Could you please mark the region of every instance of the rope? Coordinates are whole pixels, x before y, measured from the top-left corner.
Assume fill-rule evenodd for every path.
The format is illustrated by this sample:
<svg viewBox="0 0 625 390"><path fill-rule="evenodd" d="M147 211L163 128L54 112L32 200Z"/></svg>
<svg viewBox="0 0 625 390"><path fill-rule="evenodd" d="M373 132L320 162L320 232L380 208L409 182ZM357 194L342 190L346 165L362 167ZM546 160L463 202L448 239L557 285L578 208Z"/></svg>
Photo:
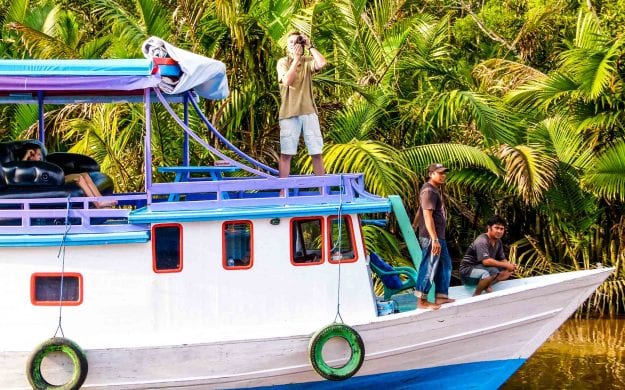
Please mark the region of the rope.
<svg viewBox="0 0 625 390"><path fill-rule="evenodd" d="M57 337L57 335L60 331L62 337L65 337L62 326L62 319L63 297L64 276L65 262L65 252L66 246L65 244L68 232L72 228L69 220L70 202L70 195L67 198L66 210L65 223L65 229L60 245L59 250L57 254L57 259L61 257L61 280L60 284L59 307L59 314L57 327L53 336L53 337Z"/></svg>
<svg viewBox="0 0 625 390"><path fill-rule="evenodd" d="M337 242L333 246L333 253L330 255L333 256L334 250L338 245L339 260L338 267L337 299L336 315L334 319L334 323L337 323L337 319L339 319L341 323L344 323L340 313L340 301L341 279L341 274L342 254L341 250L342 232L342 216L343 194L344 189L343 180L343 174L340 174L339 197L338 216L338 227Z"/></svg>

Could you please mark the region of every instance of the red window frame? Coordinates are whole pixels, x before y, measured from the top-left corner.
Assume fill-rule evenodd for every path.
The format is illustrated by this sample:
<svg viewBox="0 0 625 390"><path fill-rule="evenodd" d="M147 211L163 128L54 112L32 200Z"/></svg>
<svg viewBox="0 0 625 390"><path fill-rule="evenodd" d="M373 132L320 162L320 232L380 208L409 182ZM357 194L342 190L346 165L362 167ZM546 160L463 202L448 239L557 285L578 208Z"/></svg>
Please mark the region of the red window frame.
<svg viewBox="0 0 625 390"><path fill-rule="evenodd" d="M83 279L82 274L73 272L58 273L56 272L42 272L40 273L34 273L31 275L30 288L30 293L31 303L36 306L60 306L61 301L57 300L53 301L38 301L36 298L36 287L37 279L41 278L51 277L60 278L62 275L64 279L69 278L78 278L78 300L74 301L62 301L63 306L77 306L82 304L83 300Z"/></svg>
<svg viewBox="0 0 625 390"><path fill-rule="evenodd" d="M177 223L165 223L163 224L157 224L152 226L151 230L152 252L152 268L155 273L174 273L181 272L183 268L183 228L181 224ZM175 227L179 228L179 264L177 268L167 269L157 269L156 252L156 247L155 230L159 228L163 228L166 227Z"/></svg>
<svg viewBox="0 0 625 390"><path fill-rule="evenodd" d="M328 242L329 242L327 255L330 263L334 264L343 263L352 263L358 261L358 256L357 245L356 245L352 218L348 215L344 215L340 217L343 218L343 222L347 222L348 226L347 230L351 241L352 250L354 257L349 259L333 260L332 253L329 252L332 250L333 243L332 240L332 223L334 220L338 220L338 215L328 216L327 220Z"/></svg>
<svg viewBox="0 0 625 390"><path fill-rule="evenodd" d="M244 270L252 268L254 260L254 231L253 224L251 220L236 220L234 221L225 221L222 225L222 267L227 270ZM248 265L243 265L227 266L227 257L226 230L226 225L230 225L233 224L249 224L249 257L250 257Z"/></svg>
<svg viewBox="0 0 625 390"><path fill-rule="evenodd" d="M292 265L297 266L313 266L323 264L326 256L324 247L326 246L326 241L325 232L326 228L324 218L319 216L313 217L297 217L290 219L289 224L289 239L290 261ZM320 253L321 259L317 262L295 262L294 259L293 247L294 247L292 240L293 238L293 230L294 222L301 221L313 221L315 220L319 220L320 232L321 244Z"/></svg>

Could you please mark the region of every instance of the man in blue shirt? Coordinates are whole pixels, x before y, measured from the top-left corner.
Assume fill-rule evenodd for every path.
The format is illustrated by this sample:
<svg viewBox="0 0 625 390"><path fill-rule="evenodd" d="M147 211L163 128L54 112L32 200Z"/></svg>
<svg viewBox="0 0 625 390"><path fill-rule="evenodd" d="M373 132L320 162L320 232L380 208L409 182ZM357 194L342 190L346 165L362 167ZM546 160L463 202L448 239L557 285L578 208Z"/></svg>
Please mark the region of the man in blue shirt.
<svg viewBox="0 0 625 390"><path fill-rule="evenodd" d="M503 249L501 238L505 232L506 222L501 216L494 215L487 222L487 232L477 237L467 250L460 264L460 278L465 285L476 286L474 296L480 295L484 291L488 292L492 291L492 285L499 281L508 279L517 267L506 259Z"/></svg>

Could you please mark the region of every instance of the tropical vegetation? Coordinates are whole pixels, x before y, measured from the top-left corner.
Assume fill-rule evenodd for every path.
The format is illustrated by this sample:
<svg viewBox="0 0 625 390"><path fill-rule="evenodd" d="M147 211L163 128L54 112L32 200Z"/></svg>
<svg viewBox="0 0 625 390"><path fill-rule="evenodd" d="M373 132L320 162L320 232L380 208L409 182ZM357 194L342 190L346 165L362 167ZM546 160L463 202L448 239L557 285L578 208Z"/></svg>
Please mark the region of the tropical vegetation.
<svg viewBox="0 0 625 390"><path fill-rule="evenodd" d="M0 0L1 58L141 58L141 42L155 34L177 46L223 61L227 65L231 95L221 102L203 101L203 108L217 128L243 150L263 162L276 167L279 150L277 116L279 97L275 66L283 52L288 31L299 30L309 35L331 64L315 77L317 101L326 141L324 156L328 172L365 172L367 189L380 195L400 194L412 215L417 209L416 191L424 179L425 167L436 160L452 168L446 188L450 218L449 239L454 257L458 259L492 213L499 213L509 220L508 244L511 259L521 265L523 275L594 267L598 263L617 269L587 304L584 313L611 315L625 312L625 138L625 68L623 0L216 0L82 0L78 1ZM45 132L51 149L89 153L115 180L119 191L142 189L141 162L132 158L142 151L142 111L130 105L76 105L47 108ZM165 113L156 111L154 121L153 151L156 164L174 165L181 159L181 133ZM0 111L0 140L32 137L37 130L37 109L31 106L1 106ZM370 226L365 231L368 245L396 263L408 257L396 232ZM312 173L311 160L302 152L293 171ZM213 157L200 148L191 148L194 163L209 163ZM196 118L190 120L198 133L214 142Z"/></svg>

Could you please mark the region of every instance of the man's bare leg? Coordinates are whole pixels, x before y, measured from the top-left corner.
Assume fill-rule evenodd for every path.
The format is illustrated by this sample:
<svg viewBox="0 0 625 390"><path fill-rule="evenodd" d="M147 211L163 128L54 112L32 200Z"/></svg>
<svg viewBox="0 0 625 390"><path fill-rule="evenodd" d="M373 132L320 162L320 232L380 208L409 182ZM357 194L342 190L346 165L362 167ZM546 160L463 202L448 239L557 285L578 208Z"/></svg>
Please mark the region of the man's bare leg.
<svg viewBox="0 0 625 390"><path fill-rule="evenodd" d="M93 182L90 176L86 173L81 173L79 174L74 174L66 175L65 180L67 182L74 182L82 189L86 196L91 197L101 197L102 195L97 188ZM117 205L116 201L105 201L99 202L97 201L93 204L98 208L108 208Z"/></svg>
<svg viewBox="0 0 625 390"><path fill-rule="evenodd" d="M502 271L497 275L496 279L493 284L499 281L507 280L513 273L512 271L504 270L506 271Z"/></svg>
<svg viewBox="0 0 625 390"><path fill-rule="evenodd" d="M482 292L490 287L494 280L495 280L496 276L485 278L479 281L476 287L476 289L473 295L473 296L477 296L481 294Z"/></svg>
<svg viewBox="0 0 625 390"><path fill-rule="evenodd" d="M279 167L279 177L281 178L285 178L289 176L290 172L291 163L292 155L280 154Z"/></svg>
<svg viewBox="0 0 625 390"><path fill-rule="evenodd" d="M292 155L280 154L279 165L279 177L281 178L285 178L289 176L290 172L291 163ZM285 193L284 189L280 189L280 197L284 197Z"/></svg>
<svg viewBox="0 0 625 390"><path fill-rule="evenodd" d="M313 167L313 171L315 175L324 175L325 171L322 154L319 154L315 155L311 155Z"/></svg>

